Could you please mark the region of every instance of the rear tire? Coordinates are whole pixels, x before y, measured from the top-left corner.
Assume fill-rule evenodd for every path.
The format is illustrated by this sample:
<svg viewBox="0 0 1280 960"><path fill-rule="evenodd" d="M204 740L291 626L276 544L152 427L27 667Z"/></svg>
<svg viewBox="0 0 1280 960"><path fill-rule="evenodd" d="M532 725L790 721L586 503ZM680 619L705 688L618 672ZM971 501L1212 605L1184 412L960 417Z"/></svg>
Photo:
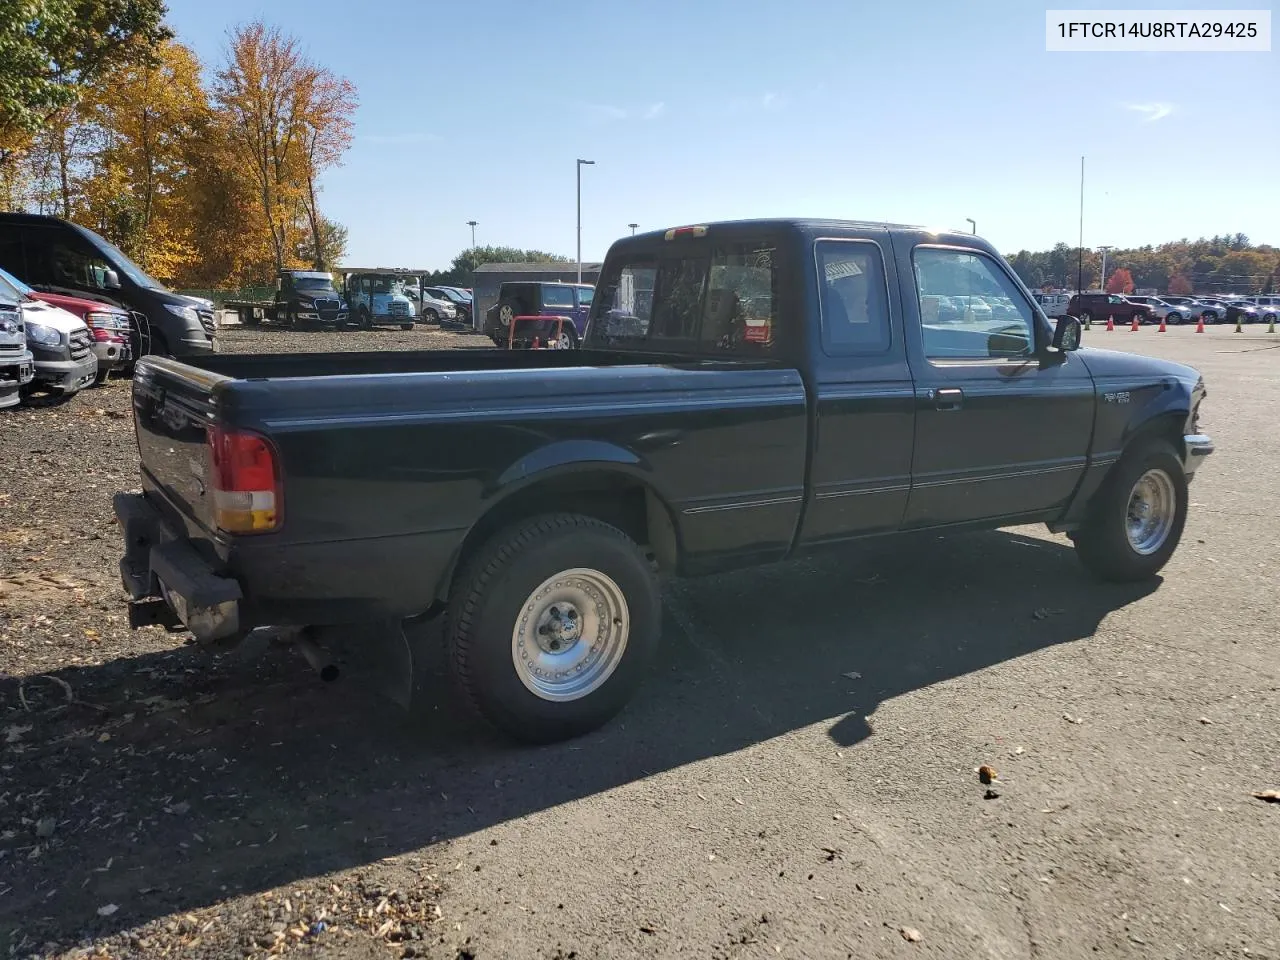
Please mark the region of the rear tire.
<svg viewBox="0 0 1280 960"><path fill-rule="evenodd" d="M1188 487L1182 464L1169 442L1152 439L1126 452L1094 497L1083 525L1073 536L1077 553L1086 568L1101 580L1115 582L1135 582L1153 577L1167 564L1179 542L1184 528L1188 505Z"/></svg>
<svg viewBox="0 0 1280 960"><path fill-rule="evenodd" d="M512 525L491 538L461 572L451 592L445 626L448 659L454 680L480 715L506 735L525 742L546 743L578 736L602 726L625 706L641 682L659 641L662 605L656 576L641 549L619 529L587 516L561 513L541 515Z"/></svg>

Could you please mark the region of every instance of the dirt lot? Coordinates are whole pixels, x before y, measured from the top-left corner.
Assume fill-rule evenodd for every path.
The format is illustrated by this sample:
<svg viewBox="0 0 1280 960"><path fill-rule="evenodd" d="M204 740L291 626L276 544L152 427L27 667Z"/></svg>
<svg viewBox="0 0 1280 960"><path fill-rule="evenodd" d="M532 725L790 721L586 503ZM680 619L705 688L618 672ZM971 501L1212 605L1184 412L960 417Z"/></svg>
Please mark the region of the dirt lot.
<svg viewBox="0 0 1280 960"><path fill-rule="evenodd" d="M1275 717L1280 714L1280 616L1269 587L1280 554L1274 411L1280 403L1280 334L1088 332L1085 341L1193 362L1210 383L1203 424L1219 447L1192 488L1193 508L1182 546L1160 581L1137 588L1099 587L1085 576L1064 540L1033 528L927 540L870 542L851 555L671 586L663 654L648 687L617 723L575 743L532 750L509 747L470 723L437 677L438 709L412 723L357 682L322 685L291 651L271 649L210 657L184 646L182 634L128 630L115 570L119 550L108 497L138 483L126 384L115 383L67 402L0 415L0 956L125 956L496 957L1280 957L1280 808L1251 795L1280 785ZM229 330L227 349L372 349L483 344L478 338L383 332L336 335ZM984 763L1000 771L990 800L975 771Z"/></svg>

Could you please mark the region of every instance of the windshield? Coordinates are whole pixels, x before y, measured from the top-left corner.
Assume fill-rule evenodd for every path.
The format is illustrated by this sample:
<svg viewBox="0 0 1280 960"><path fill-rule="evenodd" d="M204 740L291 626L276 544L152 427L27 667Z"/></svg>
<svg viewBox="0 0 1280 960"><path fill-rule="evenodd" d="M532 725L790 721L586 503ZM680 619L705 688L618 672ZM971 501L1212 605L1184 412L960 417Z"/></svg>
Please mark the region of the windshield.
<svg viewBox="0 0 1280 960"><path fill-rule="evenodd" d="M294 279L294 285L299 291L309 293L335 293L331 279L324 278L298 277Z"/></svg>
<svg viewBox="0 0 1280 960"><path fill-rule="evenodd" d="M457 303L465 302L465 299L454 290L441 288L429 288L427 292L429 295L437 299L445 299Z"/></svg>
<svg viewBox="0 0 1280 960"><path fill-rule="evenodd" d="M26 284L4 270L0 268L0 299L4 299L19 302L34 295L34 290Z"/></svg>

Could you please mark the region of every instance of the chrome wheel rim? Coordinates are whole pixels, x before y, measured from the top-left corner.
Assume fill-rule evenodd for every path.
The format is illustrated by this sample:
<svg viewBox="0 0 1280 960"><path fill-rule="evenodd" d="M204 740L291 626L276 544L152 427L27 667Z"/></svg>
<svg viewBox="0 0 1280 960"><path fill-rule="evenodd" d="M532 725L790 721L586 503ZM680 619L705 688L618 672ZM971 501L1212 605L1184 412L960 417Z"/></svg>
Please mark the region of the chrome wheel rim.
<svg viewBox="0 0 1280 960"><path fill-rule="evenodd" d="M509 326L514 316L512 307L503 305L505 306L500 307L499 314L500 322L505 326Z"/></svg>
<svg viewBox="0 0 1280 960"><path fill-rule="evenodd" d="M629 635L629 612L624 593L614 580L599 570L573 567L545 580L526 599L512 634L513 665L523 685L539 699L556 702L572 701L588 696L603 686L619 665L627 647Z"/></svg>
<svg viewBox="0 0 1280 960"><path fill-rule="evenodd" d="M568 333L561 333L558 337L553 339L553 344L555 349L560 349L565 350L572 349L572 339Z"/></svg>
<svg viewBox="0 0 1280 960"><path fill-rule="evenodd" d="M1142 475L1132 488L1126 513L1126 535L1131 548L1140 555L1149 555L1159 550L1166 542L1172 529L1177 508L1175 487L1168 473L1161 469L1151 469Z"/></svg>

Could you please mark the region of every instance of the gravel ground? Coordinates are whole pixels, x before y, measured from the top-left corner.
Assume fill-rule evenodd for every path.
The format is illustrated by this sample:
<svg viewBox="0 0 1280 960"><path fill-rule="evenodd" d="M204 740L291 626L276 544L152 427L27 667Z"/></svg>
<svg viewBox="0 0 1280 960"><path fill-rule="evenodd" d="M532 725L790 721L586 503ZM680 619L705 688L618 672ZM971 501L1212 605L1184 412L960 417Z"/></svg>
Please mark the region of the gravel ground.
<svg viewBox="0 0 1280 960"><path fill-rule="evenodd" d="M360 683L321 684L291 651L270 647L211 658L158 628L129 632L115 568L119 553L109 494L138 483L126 384L115 382L69 401L0 415L0 956L106 956L511 957L1268 957L1280 960L1280 807L1252 796L1280 786L1275 719L1280 710L1279 615L1268 585L1280 558L1280 496L1266 480L1280 456L1276 339L1212 329L1086 335L1088 341L1193 362L1210 382L1204 425L1220 446L1193 486L1193 508L1182 546L1161 580L1134 588L1100 587L1083 576L1065 540L1031 528L920 541L875 541L847 556L680 584L668 589L664 649L651 682L617 723L577 742L532 750L508 747L464 719L437 675L438 709L412 723ZM229 329L227 350L401 349L486 342L419 331L324 334ZM979 782L980 765L996 768L996 783Z"/></svg>

